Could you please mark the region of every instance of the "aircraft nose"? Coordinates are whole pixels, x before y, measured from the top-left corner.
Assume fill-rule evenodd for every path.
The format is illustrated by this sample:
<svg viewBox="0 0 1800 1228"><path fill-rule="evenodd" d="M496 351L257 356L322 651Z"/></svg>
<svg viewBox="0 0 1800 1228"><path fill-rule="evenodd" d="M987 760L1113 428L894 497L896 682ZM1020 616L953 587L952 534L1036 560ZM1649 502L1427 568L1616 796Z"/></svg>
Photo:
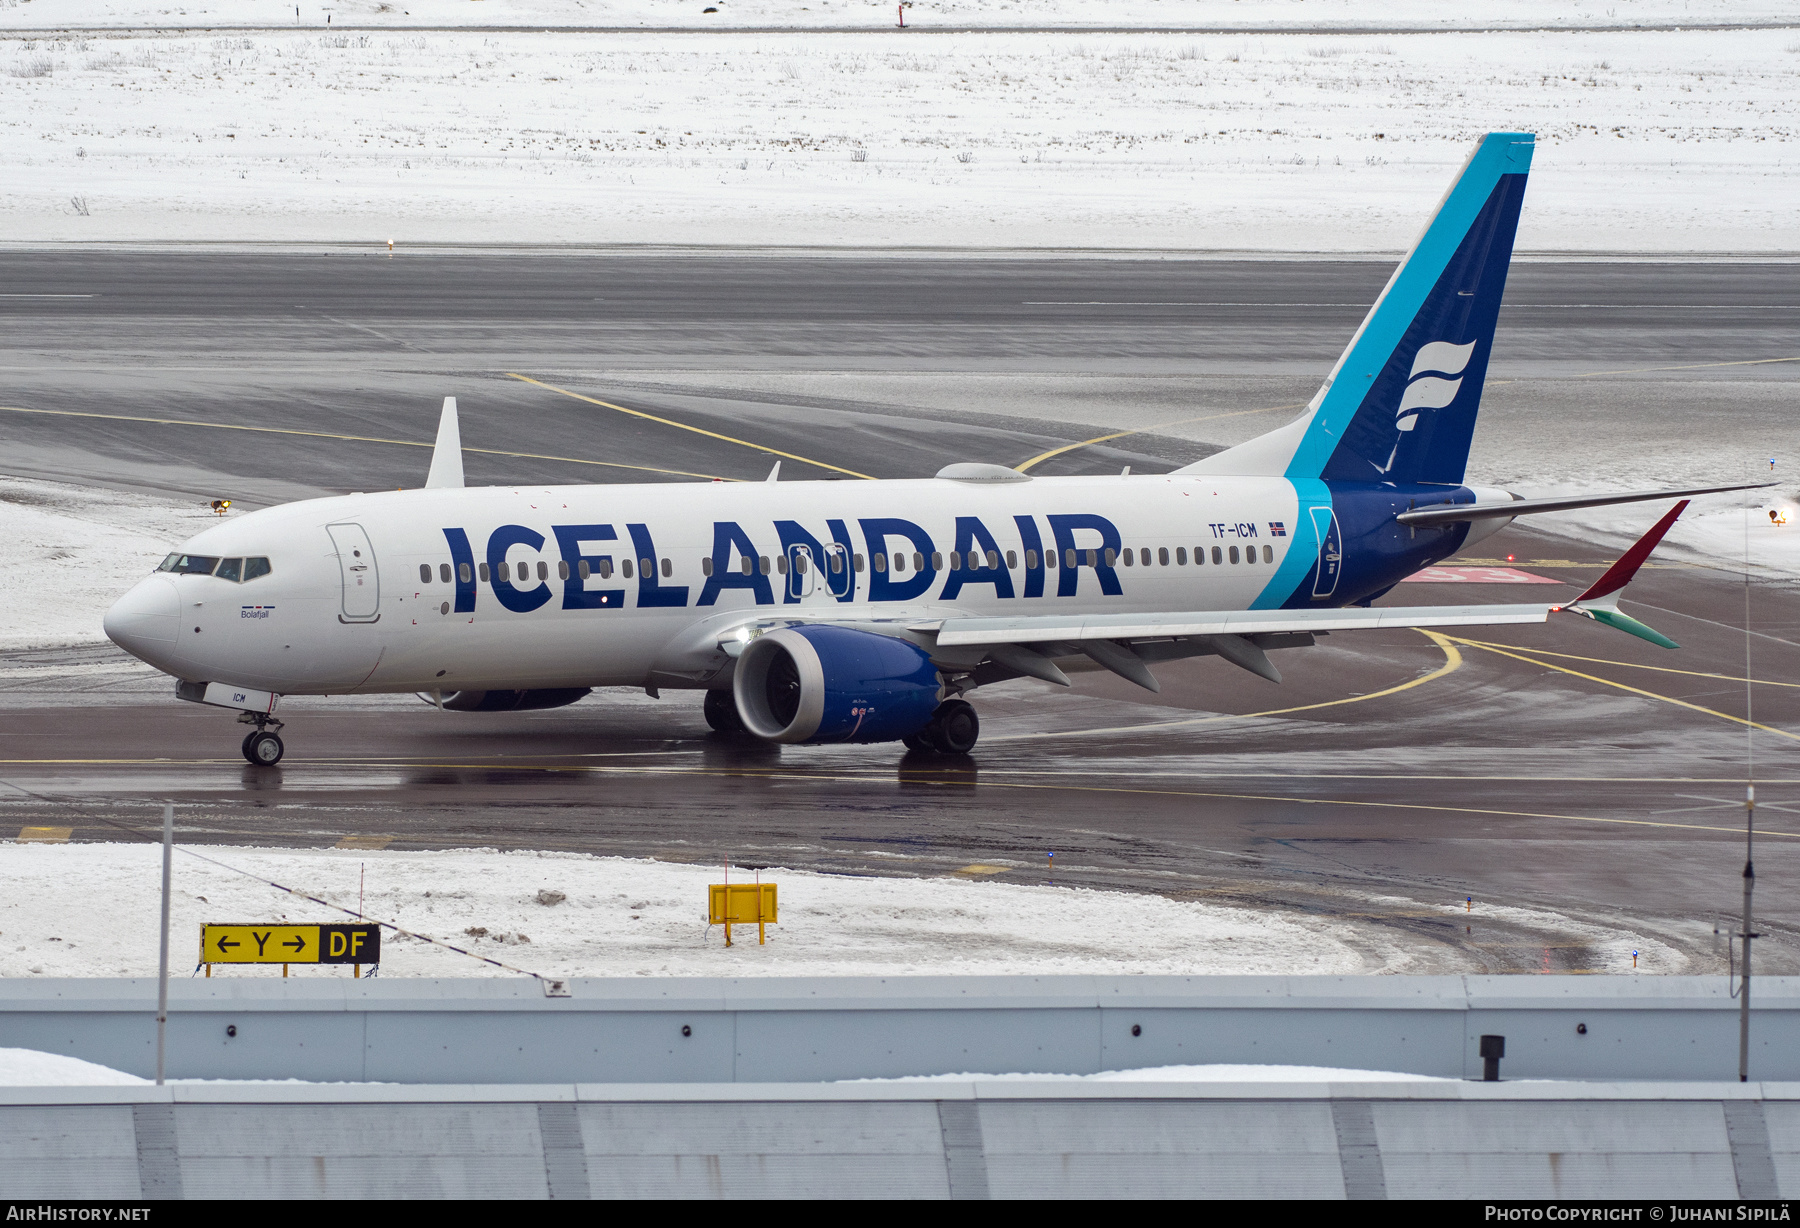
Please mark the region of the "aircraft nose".
<svg viewBox="0 0 1800 1228"><path fill-rule="evenodd" d="M102 626L109 639L129 653L154 664L154 657L166 655L178 640L179 596L173 581L154 575L142 581L116 602L105 615Z"/></svg>

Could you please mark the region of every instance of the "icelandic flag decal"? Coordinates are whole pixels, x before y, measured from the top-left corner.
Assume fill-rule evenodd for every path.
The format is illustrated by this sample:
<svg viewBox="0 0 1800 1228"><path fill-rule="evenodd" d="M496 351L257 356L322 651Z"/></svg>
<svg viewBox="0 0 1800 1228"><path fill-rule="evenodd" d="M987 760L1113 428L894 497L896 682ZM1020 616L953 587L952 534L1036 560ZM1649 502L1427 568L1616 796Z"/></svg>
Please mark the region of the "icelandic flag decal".
<svg viewBox="0 0 1800 1228"><path fill-rule="evenodd" d="M1268 522L1268 525L1271 537L1284 537L1288 535L1284 522Z"/></svg>

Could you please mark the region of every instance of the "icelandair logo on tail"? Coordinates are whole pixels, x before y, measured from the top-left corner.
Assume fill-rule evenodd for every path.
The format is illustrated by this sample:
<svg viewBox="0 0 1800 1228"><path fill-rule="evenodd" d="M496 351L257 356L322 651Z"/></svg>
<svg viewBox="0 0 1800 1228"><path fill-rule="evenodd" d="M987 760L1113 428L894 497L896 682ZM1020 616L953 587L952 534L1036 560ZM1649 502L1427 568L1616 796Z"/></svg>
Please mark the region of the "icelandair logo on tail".
<svg viewBox="0 0 1800 1228"><path fill-rule="evenodd" d="M1397 411L1396 429L1405 432L1415 428L1420 411L1446 407L1453 403L1460 389L1462 373L1467 367L1476 343L1472 341L1461 345L1440 341L1423 345L1416 355L1406 388Z"/></svg>

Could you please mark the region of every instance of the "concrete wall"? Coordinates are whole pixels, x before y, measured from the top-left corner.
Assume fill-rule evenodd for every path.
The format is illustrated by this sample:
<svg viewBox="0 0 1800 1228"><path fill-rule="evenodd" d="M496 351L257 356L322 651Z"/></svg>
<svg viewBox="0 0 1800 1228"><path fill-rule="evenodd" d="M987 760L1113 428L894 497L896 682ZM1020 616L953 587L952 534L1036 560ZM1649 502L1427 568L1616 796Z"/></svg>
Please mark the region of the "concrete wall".
<svg viewBox="0 0 1800 1228"><path fill-rule="evenodd" d="M0 1199L271 1198L927 1197L964 1199L1098 1197L1625 1199L1770 1199L1800 1193L1800 1084L1617 1084L1483 1083L1187 1085L1011 1081L849 1085L416 1086L186 1085L169 1088L0 1089Z"/></svg>
<svg viewBox="0 0 1800 1228"><path fill-rule="evenodd" d="M1703 1080L1736 1078L1737 1008L1722 977L956 977L577 980L569 998L549 999L527 979L218 978L172 981L169 1056L170 1077L419 1083L799 1082L971 1072L1083 1073L1171 1064L1235 1062L1342 1066L1466 1078L1480 1076L1479 1036L1506 1036L1505 1076L1595 1080ZM154 1070L154 985L152 980L0 980L0 1044L67 1054L147 1076ZM1764 978L1756 983L1751 1077L1800 1081L1800 978Z"/></svg>

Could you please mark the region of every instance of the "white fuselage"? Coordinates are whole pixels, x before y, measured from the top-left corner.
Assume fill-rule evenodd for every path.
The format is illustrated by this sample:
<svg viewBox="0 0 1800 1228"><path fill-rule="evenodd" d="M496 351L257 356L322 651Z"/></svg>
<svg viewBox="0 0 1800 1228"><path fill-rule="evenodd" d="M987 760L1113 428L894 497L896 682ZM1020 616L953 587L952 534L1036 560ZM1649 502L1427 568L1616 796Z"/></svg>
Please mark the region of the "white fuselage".
<svg viewBox="0 0 1800 1228"><path fill-rule="evenodd" d="M107 633L131 652L173 676L284 693L421 692L562 687L719 685L732 660L723 647L740 628L793 617L895 623L969 616L1245 609L1282 600L1277 585L1298 508L1294 487L1283 479L1195 475L1049 478L985 482L947 479L730 484L425 489L308 500L232 518L184 543L186 555L270 559L269 573L243 583L211 575L158 573L146 579L107 614Z"/></svg>

